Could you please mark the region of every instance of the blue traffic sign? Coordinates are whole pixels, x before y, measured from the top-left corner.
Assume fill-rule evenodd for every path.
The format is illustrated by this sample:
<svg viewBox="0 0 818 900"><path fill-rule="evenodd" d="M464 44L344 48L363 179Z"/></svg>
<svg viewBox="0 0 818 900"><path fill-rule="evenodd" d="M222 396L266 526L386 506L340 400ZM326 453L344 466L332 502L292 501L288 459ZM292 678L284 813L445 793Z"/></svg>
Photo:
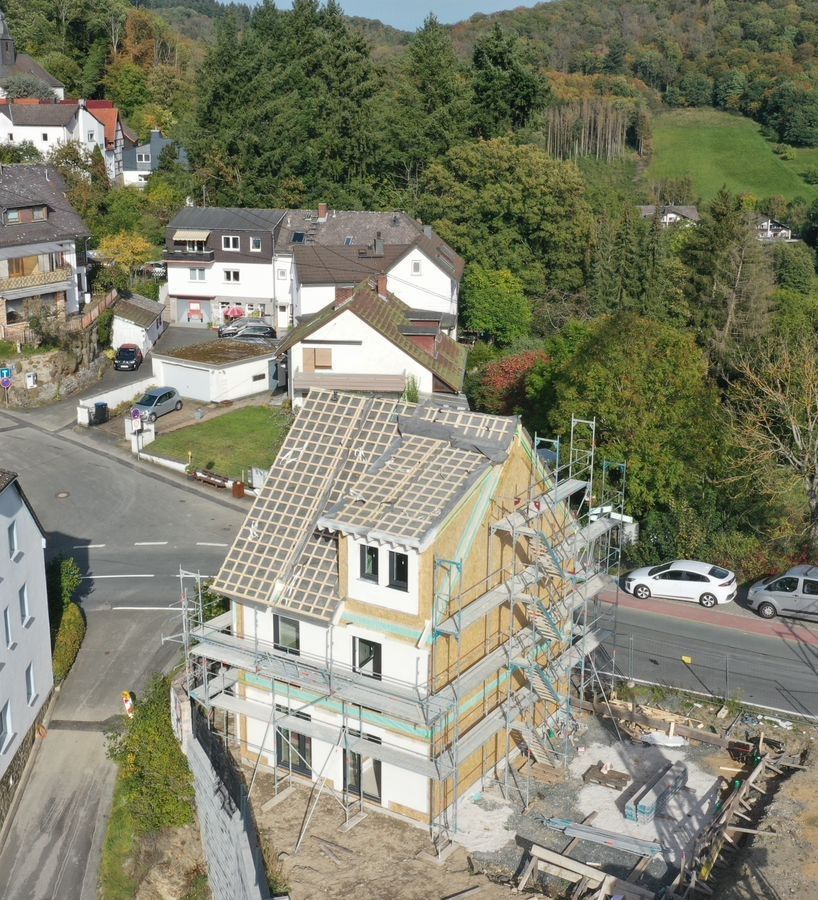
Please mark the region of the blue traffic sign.
<svg viewBox="0 0 818 900"><path fill-rule="evenodd" d="M11 369L6 367L2 367L4 368L0 368L0 379L11 379L13 374Z"/></svg>
<svg viewBox="0 0 818 900"><path fill-rule="evenodd" d="M2 377L0 380L0 385L4 390L9 390L12 384L12 379L9 377Z"/></svg>
<svg viewBox="0 0 818 900"><path fill-rule="evenodd" d="M140 410L136 408L132 408L131 413L131 417L133 420L137 420L141 419L141 412Z"/></svg>

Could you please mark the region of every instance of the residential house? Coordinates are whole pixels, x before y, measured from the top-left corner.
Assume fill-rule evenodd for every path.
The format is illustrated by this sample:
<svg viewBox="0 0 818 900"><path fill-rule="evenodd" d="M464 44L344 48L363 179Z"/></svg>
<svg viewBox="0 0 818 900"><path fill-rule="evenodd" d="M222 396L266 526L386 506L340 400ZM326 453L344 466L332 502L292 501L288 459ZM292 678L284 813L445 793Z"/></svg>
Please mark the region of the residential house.
<svg viewBox="0 0 818 900"><path fill-rule="evenodd" d="M84 222L66 199L64 182L54 169L45 165L12 165L0 167L0 339L24 342L27 338L29 317L44 311L52 313L61 319L78 312L87 291L86 264L86 239L91 236Z"/></svg>
<svg viewBox="0 0 818 900"><path fill-rule="evenodd" d="M147 354L152 348L165 329L166 325L163 320L165 305L134 293L127 297L120 297L113 305L113 316L111 334L111 346L117 348L126 343L138 346L143 354Z"/></svg>
<svg viewBox="0 0 818 900"><path fill-rule="evenodd" d="M50 634L44 555L45 539L43 530L26 497L15 473L0 469L0 615L0 668L2 672L0 679L0 826L6 817L34 741L36 728L42 719L53 685Z"/></svg>
<svg viewBox="0 0 818 900"><path fill-rule="evenodd" d="M204 327L224 321L224 310L239 306L247 315L265 316L280 329L286 329L290 323L292 262L290 254L281 254L277 244L277 231L285 215L285 210L186 207L172 220L167 228L166 251L169 315L172 322Z"/></svg>
<svg viewBox="0 0 818 900"><path fill-rule="evenodd" d="M769 216L759 214L754 216L752 220L757 232L757 236L760 241L769 242L786 242L797 240L797 238L793 238L792 229L787 225Z"/></svg>
<svg viewBox="0 0 818 900"><path fill-rule="evenodd" d="M663 228L681 224L686 227L696 224L700 221L700 216L696 206L688 205L666 205L658 207L659 220ZM657 205L642 205L637 207L643 219L653 220L657 213Z"/></svg>
<svg viewBox="0 0 818 900"><path fill-rule="evenodd" d="M32 99L0 102L0 142L17 143L29 142L45 156L58 147L69 142L77 142L89 151L98 146L105 160L107 174L112 181L121 181L123 168L124 132L118 109L108 100L66 100L51 102Z"/></svg>
<svg viewBox="0 0 818 900"><path fill-rule="evenodd" d="M163 137L160 131L153 130L147 143L136 143L132 146L127 146L123 153L123 184L133 186L144 187L151 173L157 171L162 153L166 148L175 146L175 142L170 139ZM188 166L187 151L180 147L178 151L178 157L181 165Z"/></svg>
<svg viewBox="0 0 818 900"><path fill-rule="evenodd" d="M282 355L286 354L289 396L294 406L301 405L311 389L322 388L402 396L412 380L421 394L456 398L462 390L467 351L441 328L442 313L415 311L387 290L387 276L383 275L376 280L363 282L348 296L342 296L313 315L302 316L297 327L288 333L277 350Z"/></svg>
<svg viewBox="0 0 818 900"><path fill-rule="evenodd" d="M348 296L363 279L386 275L390 291L415 310L442 314L442 326L453 333L456 328L459 286L463 271L464 261L429 228L401 212L385 213L330 210L322 203L316 211L189 207L181 211L168 226L165 257L168 263L168 291L171 321L194 324L222 323L225 310L238 306L248 314L265 315L283 333L303 315L313 314L340 297Z"/></svg>
<svg viewBox="0 0 818 900"><path fill-rule="evenodd" d="M53 91L56 100L64 99L64 85L58 80L52 76L28 55L16 52L16 43L9 30L4 13L0 9L0 98L6 98L6 93L3 84L6 79L21 76L32 76L44 84Z"/></svg>
<svg viewBox="0 0 818 900"><path fill-rule="evenodd" d="M527 758L545 762L566 758L574 728L568 695L572 674L584 684L594 666L578 666L599 644L598 622L608 605L587 603L605 584L605 552L617 529L605 516L587 525L576 515L589 501L590 487L577 464L567 481L542 466L519 420L453 409L432 400L417 404L314 388L300 409L268 476L212 584L212 590L231 601L231 611L205 622L195 602L186 606L185 628L192 699L206 709L230 712L237 726L230 737L247 763L268 765L275 773L275 793L294 780L307 780L336 795L351 815L369 804L431 829L443 840L457 828L457 800L510 768L509 787L514 788L517 767Z"/></svg>

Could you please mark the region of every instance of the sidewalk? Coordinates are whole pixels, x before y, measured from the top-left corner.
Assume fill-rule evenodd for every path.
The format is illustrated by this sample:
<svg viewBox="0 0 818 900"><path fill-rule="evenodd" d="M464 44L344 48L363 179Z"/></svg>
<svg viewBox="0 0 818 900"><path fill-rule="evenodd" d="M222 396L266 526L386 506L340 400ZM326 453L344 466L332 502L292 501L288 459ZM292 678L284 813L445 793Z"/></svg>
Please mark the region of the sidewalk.
<svg viewBox="0 0 818 900"><path fill-rule="evenodd" d="M659 615L672 619L682 619L721 628L741 631L748 634L776 638L810 645L818 646L818 633L806 624L793 619L783 619L763 620L752 612L734 603L722 605L709 610L691 602L655 599L640 600L621 590L617 593L605 592L599 596L603 602L616 603L622 608Z"/></svg>

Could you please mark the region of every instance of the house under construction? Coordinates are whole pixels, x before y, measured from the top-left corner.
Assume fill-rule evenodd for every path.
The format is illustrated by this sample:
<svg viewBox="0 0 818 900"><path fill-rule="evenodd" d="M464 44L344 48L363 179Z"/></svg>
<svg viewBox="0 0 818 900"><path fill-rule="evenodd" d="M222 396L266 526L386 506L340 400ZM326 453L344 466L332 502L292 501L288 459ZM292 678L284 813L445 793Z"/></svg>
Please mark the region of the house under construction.
<svg viewBox="0 0 818 900"><path fill-rule="evenodd" d="M277 792L296 777L314 781L317 791L333 791L351 816L370 803L431 828L436 838L450 837L457 830L457 800L473 785L498 780L507 790L525 792L525 759L559 766L570 749L573 734L572 691L584 691L593 676L604 629L610 627L616 604L597 599L608 583L606 572L618 562L624 476L622 467L594 464L594 422L575 421L566 444L532 441L516 418L491 416L437 405L313 390L299 412L268 477L213 583L213 591L230 599L232 611L209 621L199 595L186 605L185 632L190 694L203 708L231 713L243 757L275 770Z"/></svg>

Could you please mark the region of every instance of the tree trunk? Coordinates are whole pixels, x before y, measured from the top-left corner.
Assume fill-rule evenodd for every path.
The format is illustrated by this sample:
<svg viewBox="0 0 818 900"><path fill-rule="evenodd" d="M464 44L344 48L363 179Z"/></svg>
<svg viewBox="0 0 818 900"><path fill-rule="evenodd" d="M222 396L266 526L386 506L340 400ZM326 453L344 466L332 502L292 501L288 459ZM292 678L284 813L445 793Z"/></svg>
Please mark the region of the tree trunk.
<svg viewBox="0 0 818 900"><path fill-rule="evenodd" d="M808 495L809 509L808 544L811 562L818 562L818 473L805 477Z"/></svg>

